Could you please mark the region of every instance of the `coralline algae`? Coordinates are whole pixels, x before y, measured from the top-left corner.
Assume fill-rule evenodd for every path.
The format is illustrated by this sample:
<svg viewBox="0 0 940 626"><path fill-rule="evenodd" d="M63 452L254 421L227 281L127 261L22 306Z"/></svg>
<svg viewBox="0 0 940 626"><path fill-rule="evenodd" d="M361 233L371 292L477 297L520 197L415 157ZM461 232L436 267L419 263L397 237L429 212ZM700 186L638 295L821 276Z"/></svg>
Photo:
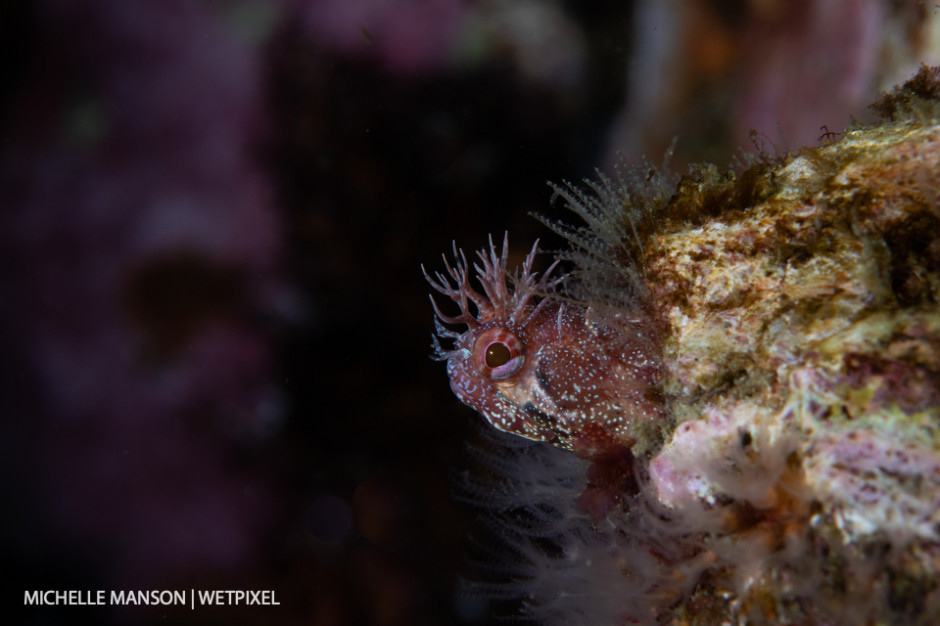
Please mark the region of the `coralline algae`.
<svg viewBox="0 0 940 626"><path fill-rule="evenodd" d="M555 226L573 242L573 251L561 254L576 265L561 291L544 297L574 299L599 315L611 315L617 285L640 302L627 313L645 312L661 344L661 426L631 448L633 473L608 475L599 454L582 458L541 444L515 445L483 455L486 465L507 478L502 487L471 486L472 497L490 509L515 562L512 582L500 589L525 598L524 615L542 623L788 624L935 623L940 619L940 107L940 69L923 67L914 78L874 105L882 123L823 135L821 145L781 157L760 152L730 173L702 165L680 179L671 195L662 195L663 174L645 171L591 187L599 199L577 191L561 195L589 224L581 229ZM606 506L585 507L587 493L610 499ZM621 233L621 246L611 245L611 233ZM520 513L536 510L540 523ZM605 254L612 277L603 278Z"/></svg>

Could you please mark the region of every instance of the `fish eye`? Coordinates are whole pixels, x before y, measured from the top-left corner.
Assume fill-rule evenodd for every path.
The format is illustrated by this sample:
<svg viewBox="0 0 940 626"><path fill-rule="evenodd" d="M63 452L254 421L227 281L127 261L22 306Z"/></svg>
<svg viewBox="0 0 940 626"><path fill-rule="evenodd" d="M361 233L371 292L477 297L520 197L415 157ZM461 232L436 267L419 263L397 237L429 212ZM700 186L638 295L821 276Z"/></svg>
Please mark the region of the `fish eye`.
<svg viewBox="0 0 940 626"><path fill-rule="evenodd" d="M511 359L511 352L508 346L503 342L495 341L487 346L485 352L485 362L488 367L494 368L507 364Z"/></svg>
<svg viewBox="0 0 940 626"><path fill-rule="evenodd" d="M492 328L480 334L474 345L473 355L475 363L480 372L489 379L497 381L504 380L513 376L521 370L524 363L524 345L515 334L504 328Z"/></svg>

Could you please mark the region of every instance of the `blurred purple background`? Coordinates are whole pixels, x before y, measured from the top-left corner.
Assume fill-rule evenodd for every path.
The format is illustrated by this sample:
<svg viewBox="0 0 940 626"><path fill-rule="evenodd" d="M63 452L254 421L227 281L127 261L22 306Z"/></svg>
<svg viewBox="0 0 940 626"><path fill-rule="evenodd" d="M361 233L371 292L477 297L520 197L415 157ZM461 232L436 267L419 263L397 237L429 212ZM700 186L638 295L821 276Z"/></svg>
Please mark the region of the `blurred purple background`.
<svg viewBox="0 0 940 626"><path fill-rule="evenodd" d="M781 2L458 0L92 0L82 3L43 0L0 7L2 145L0 157L3 376L0 450L7 510L3 523L9 611L31 624L94 623L399 624L488 624L488 601L460 593L457 578L475 575L463 562L476 513L454 501L452 476L464 467L474 416L451 396L442 364L428 360L431 313L419 263L435 267L452 239L468 249L482 246L487 233L511 232L514 255L522 255L538 236L548 249L559 246L528 213L556 215L545 181L589 177L594 166L648 156L656 163L677 135L676 167L704 157L726 165L754 128L782 150L818 141L821 125L840 130L880 89L904 78L922 60L936 62L935 7L921 3L870 0ZM24 589L274 589L281 607L227 609L23 607Z"/></svg>

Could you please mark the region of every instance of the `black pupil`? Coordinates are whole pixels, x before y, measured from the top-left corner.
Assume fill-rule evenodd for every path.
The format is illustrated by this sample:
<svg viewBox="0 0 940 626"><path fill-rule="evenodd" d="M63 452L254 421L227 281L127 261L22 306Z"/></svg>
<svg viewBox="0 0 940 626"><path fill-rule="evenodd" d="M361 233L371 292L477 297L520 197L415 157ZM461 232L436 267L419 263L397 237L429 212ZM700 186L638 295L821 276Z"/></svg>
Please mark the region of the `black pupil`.
<svg viewBox="0 0 940 626"><path fill-rule="evenodd" d="M485 361L487 366L491 368L499 367L508 363L511 359L511 354L510 350L506 344L499 342L494 342L487 346L485 354Z"/></svg>

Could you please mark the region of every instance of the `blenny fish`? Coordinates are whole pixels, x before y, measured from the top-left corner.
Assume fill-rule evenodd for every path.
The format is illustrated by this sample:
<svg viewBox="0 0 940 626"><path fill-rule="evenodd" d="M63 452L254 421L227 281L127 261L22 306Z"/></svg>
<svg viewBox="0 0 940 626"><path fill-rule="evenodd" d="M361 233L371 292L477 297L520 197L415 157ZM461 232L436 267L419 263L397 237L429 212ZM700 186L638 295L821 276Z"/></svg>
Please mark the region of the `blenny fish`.
<svg viewBox="0 0 940 626"><path fill-rule="evenodd" d="M451 388L461 401L475 410L500 430L575 451L599 449L616 443L628 447L635 441L635 426L661 416L654 394L660 371L652 327L640 316L616 313L568 298L554 289L568 276L554 273L558 260L540 275L533 270L538 241L533 246L520 268L511 274L507 268L509 248L507 235L498 250L490 237L488 249L479 250L473 269L482 292L471 286L470 269L465 254L454 245L452 262L444 258L445 274L425 275L433 289L456 303L459 313L448 316L431 297L436 316L433 346L435 358L446 361ZM461 332L447 326L465 326Z"/></svg>

